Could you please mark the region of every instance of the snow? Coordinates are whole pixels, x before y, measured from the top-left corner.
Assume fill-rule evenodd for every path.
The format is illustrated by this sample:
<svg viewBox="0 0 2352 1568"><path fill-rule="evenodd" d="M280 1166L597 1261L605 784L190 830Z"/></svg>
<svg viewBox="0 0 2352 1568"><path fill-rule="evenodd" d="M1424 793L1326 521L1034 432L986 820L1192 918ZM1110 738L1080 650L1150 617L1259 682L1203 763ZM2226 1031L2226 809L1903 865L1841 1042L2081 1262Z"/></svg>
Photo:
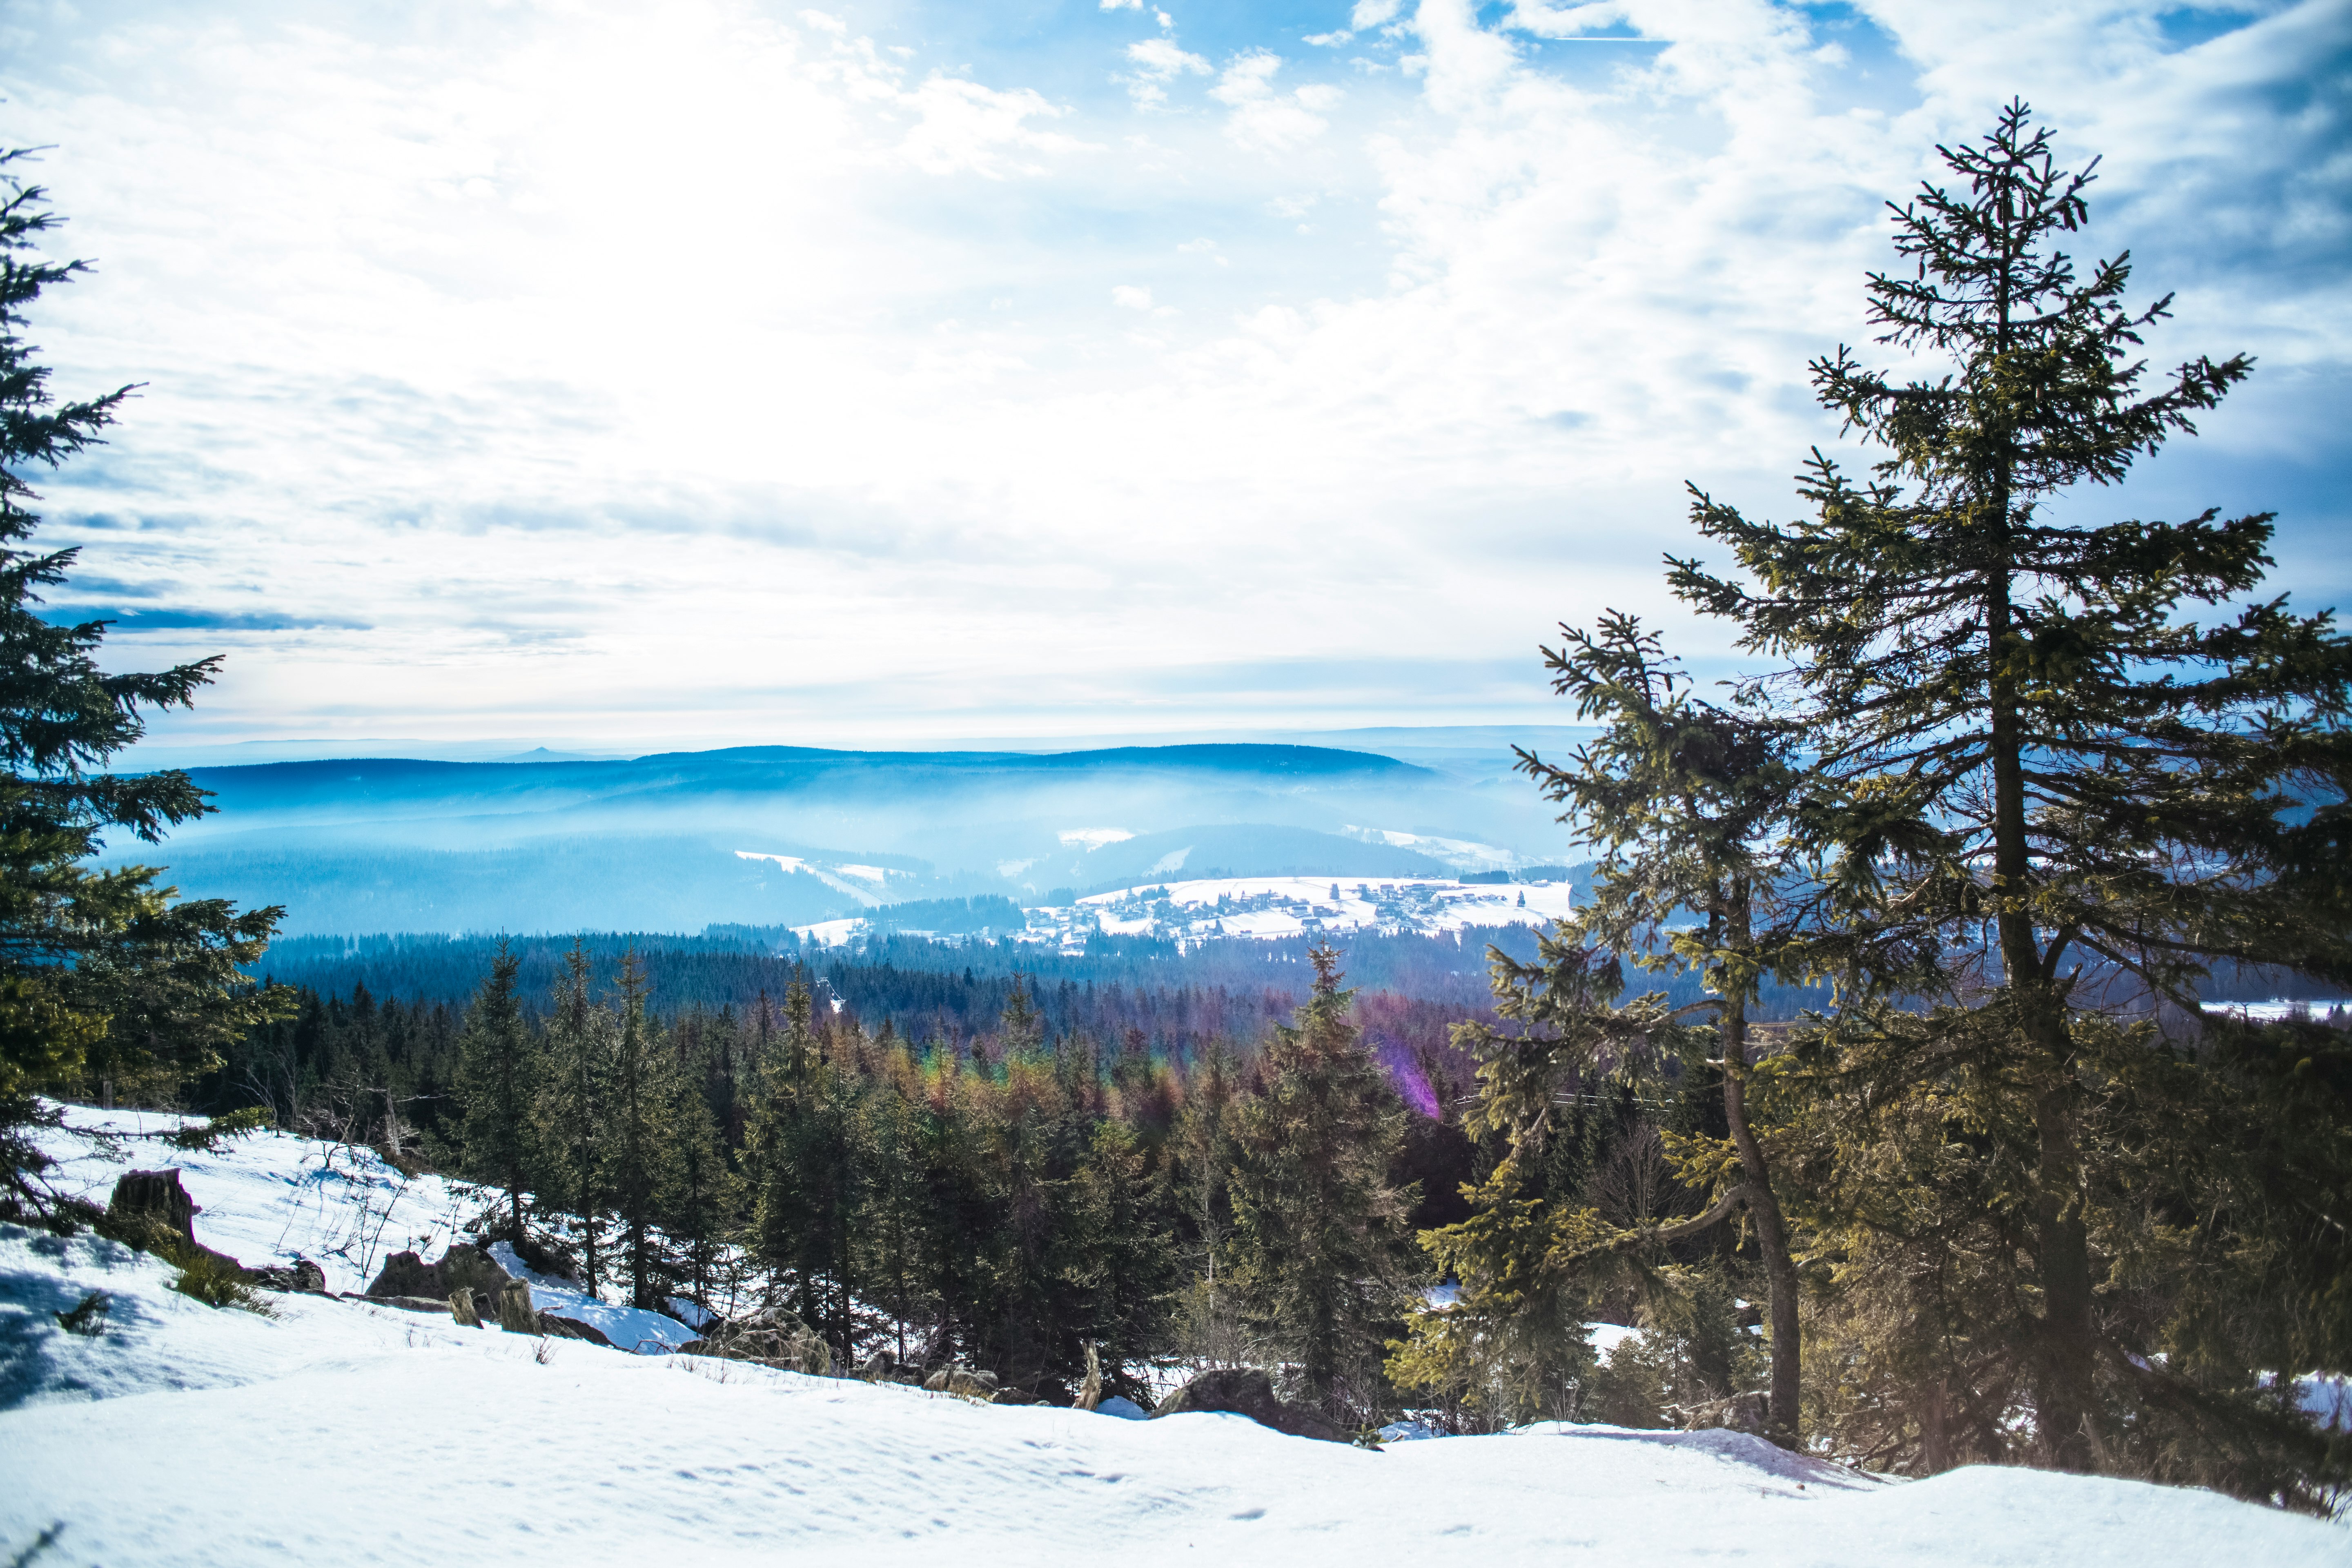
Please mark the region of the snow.
<svg viewBox="0 0 2352 1568"><path fill-rule="evenodd" d="M699 1336L677 1318L627 1306L616 1305L591 1296L571 1282L536 1273L522 1263L509 1242L494 1242L488 1250L509 1274L530 1283L534 1307L543 1312L584 1322L603 1332L616 1349L649 1353L667 1352Z"/></svg>
<svg viewBox="0 0 2352 1568"><path fill-rule="evenodd" d="M1643 1337L1642 1330L1612 1323L1595 1323L1588 1326L1587 1332L1588 1340L1598 1356L1604 1361L1622 1346L1630 1342L1638 1348Z"/></svg>
<svg viewBox="0 0 2352 1568"><path fill-rule="evenodd" d="M0 1551L13 1554L59 1523L58 1563L240 1565L494 1561L512 1564L866 1563L1280 1563L1393 1560L1800 1563L1838 1568L2243 1561L2294 1568L2352 1557L2352 1531L2204 1493L2018 1469L1971 1468L1906 1485L1858 1475L1728 1432L1671 1433L1549 1424L1495 1436L1402 1441L1379 1452L1283 1436L1236 1416L997 1406L701 1358L615 1353L578 1341L540 1341L352 1300L274 1296L275 1317L205 1307L168 1289L172 1269L110 1242L0 1227ZM184 1157L204 1240L265 1237L331 1200L419 1224L457 1196L425 1177L391 1195L341 1153L284 1138ZM94 1289L114 1295L106 1330L95 1339L67 1335L52 1318ZM322 1185L314 1173L348 1164L355 1173Z"/></svg>
<svg viewBox="0 0 2352 1568"><path fill-rule="evenodd" d="M2305 1016L2325 1021L2333 1012L2352 1008L2352 1000L2275 998L2260 1002L2209 1002L2201 1005L2203 1012L2232 1015L2252 1022L2278 1022L2294 1016Z"/></svg>
<svg viewBox="0 0 2352 1568"><path fill-rule="evenodd" d="M432 1174L406 1177L370 1148L331 1143L272 1131L223 1142L217 1152L188 1152L160 1142L160 1135L202 1118L66 1107L68 1127L109 1131L118 1140L113 1151L68 1135L43 1139L44 1150L59 1162L50 1177L60 1191L104 1205L124 1170L176 1167L197 1208L194 1229L199 1241L251 1267L307 1258L321 1266L331 1293L362 1292L391 1254L407 1249L436 1259L454 1242L472 1239L461 1227L492 1201L482 1189ZM591 1323L621 1348L670 1349L697 1336L678 1319L594 1300L574 1285L528 1271L504 1242L490 1249L510 1274L529 1280L537 1310Z"/></svg>
<svg viewBox="0 0 2352 1568"><path fill-rule="evenodd" d="M887 873L882 868L865 865L823 864L794 856L743 850L735 851L738 858L772 861L787 872L803 872L817 878L824 884L871 908L884 900L876 889L886 883ZM843 878L854 878L876 886L859 886Z"/></svg>
<svg viewBox="0 0 2352 1568"><path fill-rule="evenodd" d="M1094 928L1111 934L1160 936L1190 942L1222 936L1269 939L1363 931L1446 932L1479 926L1548 926L1572 912L1572 889L1568 883L1473 884L1430 879L1407 879L1376 882L1325 877L1249 877L1148 883L1086 897L1068 908L1027 910L1026 940L1076 948Z"/></svg>
<svg viewBox="0 0 2352 1568"><path fill-rule="evenodd" d="M1248 877L1148 882L1086 897L1071 906L1026 908L1024 930L1003 934L1015 941L1080 951L1090 933L1167 938L1188 944L1219 937L1272 939L1364 931L1434 933L1509 925L1546 927L1573 912L1572 889L1569 883L1470 884L1434 879L1403 879L1375 883L1323 877ZM872 931L872 919L859 916L793 928L803 940L825 947L845 947ZM1165 855L1153 868L1154 877L1179 870L1190 847Z"/></svg>
<svg viewBox="0 0 2352 1568"><path fill-rule="evenodd" d="M1348 826L1340 831L1360 841L1412 849L1461 870L1504 870L1526 863L1521 856L1506 847L1467 840L1393 830Z"/></svg>

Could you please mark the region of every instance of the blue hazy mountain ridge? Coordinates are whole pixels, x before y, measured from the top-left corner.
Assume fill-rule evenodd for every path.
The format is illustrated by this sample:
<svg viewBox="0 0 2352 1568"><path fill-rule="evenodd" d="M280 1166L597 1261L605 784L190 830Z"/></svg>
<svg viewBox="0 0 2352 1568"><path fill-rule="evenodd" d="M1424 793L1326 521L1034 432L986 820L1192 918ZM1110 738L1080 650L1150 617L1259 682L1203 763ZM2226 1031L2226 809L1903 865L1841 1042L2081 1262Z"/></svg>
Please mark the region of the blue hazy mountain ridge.
<svg viewBox="0 0 2352 1568"><path fill-rule="evenodd" d="M1383 755L1297 745L1225 743L1069 752L851 752L775 745L591 761L471 763L373 757L192 769L219 811L162 846L118 845L117 860L163 861L184 893L286 906L286 934L411 931L698 930L710 923L803 924L912 899L995 895L1034 904L1048 894L1177 876L1298 874L1362 879L1450 875L1472 863L1442 841L1465 841L1521 860L1559 859L1563 836L1530 787L1507 792Z"/></svg>

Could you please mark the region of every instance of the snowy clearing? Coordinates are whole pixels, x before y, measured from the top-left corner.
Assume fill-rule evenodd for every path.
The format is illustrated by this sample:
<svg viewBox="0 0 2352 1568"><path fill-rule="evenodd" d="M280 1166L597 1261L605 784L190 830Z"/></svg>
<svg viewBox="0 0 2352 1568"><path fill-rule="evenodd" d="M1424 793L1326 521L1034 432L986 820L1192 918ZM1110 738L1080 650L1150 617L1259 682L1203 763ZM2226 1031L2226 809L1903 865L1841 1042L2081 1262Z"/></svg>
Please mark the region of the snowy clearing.
<svg viewBox="0 0 2352 1568"><path fill-rule="evenodd" d="M981 1406L946 1396L673 1355L640 1355L457 1326L445 1318L320 1297L271 1297L275 1317L205 1307L169 1290L173 1269L113 1243L0 1226L0 1437L11 1481L0 1494L0 1549L12 1555L62 1523L55 1562L115 1564L404 1563L452 1558L535 1563L924 1561L1315 1563L1444 1554L1449 1561L2001 1565L2239 1560L2289 1567L2346 1561L2352 1531L2191 1490L1982 1468L1905 1485L1860 1477L1738 1435L1546 1426L1503 1436L1402 1442L1377 1453L1283 1436L1233 1415L1191 1415L1148 1422L1053 1408ZM387 1215L377 1226L436 1225L448 1191L427 1177L385 1198L372 1178L318 1178L341 1154L281 1136L205 1155L132 1143L137 1164L180 1166L199 1204L198 1237L260 1261L268 1237L348 1235L329 1212L337 1204ZM68 1336L51 1316L101 1289L113 1297L103 1334ZM165 1119L81 1112L77 1121L152 1128Z"/></svg>

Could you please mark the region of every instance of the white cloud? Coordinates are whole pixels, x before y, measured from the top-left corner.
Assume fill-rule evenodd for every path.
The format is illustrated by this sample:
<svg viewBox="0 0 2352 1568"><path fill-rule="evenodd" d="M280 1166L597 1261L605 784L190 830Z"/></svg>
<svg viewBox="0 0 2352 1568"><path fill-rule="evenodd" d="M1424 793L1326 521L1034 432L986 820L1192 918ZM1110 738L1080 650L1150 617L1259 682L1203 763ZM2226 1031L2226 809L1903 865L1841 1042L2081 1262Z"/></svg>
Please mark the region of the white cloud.
<svg viewBox="0 0 2352 1568"><path fill-rule="evenodd" d="M1135 68L1131 73L1111 78L1128 88L1131 100L1139 106L1151 107L1166 102L1166 86L1182 74L1211 74L1212 67L1204 58L1184 50L1168 38L1152 38L1131 44L1123 51Z"/></svg>
<svg viewBox="0 0 2352 1568"><path fill-rule="evenodd" d="M1360 32L1381 26L1391 21L1402 8L1402 0L1358 0L1351 12L1349 26L1355 31Z"/></svg>
<svg viewBox="0 0 2352 1568"><path fill-rule="evenodd" d="M1043 165L1021 154L1060 153L1085 149L1087 144L1076 138L1034 128L1031 121L1055 118L1066 113L1032 89L998 90L956 78L933 77L900 100L920 116L900 144L903 153L916 166L934 175L970 172L998 179L1013 173L1041 174Z"/></svg>
<svg viewBox="0 0 2352 1568"><path fill-rule="evenodd" d="M1272 81L1284 61L1268 50L1253 50L1235 57L1226 66L1209 95L1230 107L1226 133L1243 147L1264 152L1287 152L1302 147L1322 135L1330 124L1324 115L1340 101L1341 90L1326 84L1309 84L1286 95L1276 90Z"/></svg>
<svg viewBox="0 0 2352 1568"><path fill-rule="evenodd" d="M813 9L804 9L798 14L801 20L809 26L836 36L845 35L847 28L844 20L832 15Z"/></svg>
<svg viewBox="0 0 2352 1568"><path fill-rule="evenodd" d="M123 663L228 650L226 682L158 733L573 734L615 743L1559 717L1528 649L1547 626L1615 605L1667 616L1655 556L1686 547L1680 481L1785 517L1792 463L1837 432L1807 396L1805 358L1867 337L1861 275L1891 261L1882 203L1931 172L1935 142L1977 134L2012 89L2032 98L2071 158L2107 154L2082 255L2136 251L2144 298L2182 290L2149 356L2255 352L2254 384L2202 424L2211 463L2148 498L2103 498L2147 516L2280 504L2282 580L2302 595L2352 587L2345 437L2329 420L2352 376L2352 168L2336 129L2352 18L2338 3L2288 5L2192 47L2165 38L2162 0L1867 0L1851 26L1760 0L1628 0L1605 27L1660 42L1560 51L1529 44L1570 8L1494 14L1440 0L1382 19L1426 72L1293 89L1271 50L1244 48L1220 72L1171 41L1121 66L1154 86L1202 78L1217 115L1131 117L1049 97L1018 68L957 72L732 0L675 0L655 19L619 0L370 16L368 33L122 4L17 10L0 72L0 132L56 147L39 169L98 271L40 302L35 325L65 395L145 381L109 448L44 479L47 541L79 543L124 604L282 611L285 582L350 624L124 635Z"/></svg>
<svg viewBox="0 0 2352 1568"><path fill-rule="evenodd" d="M1142 7L1142 0L1099 0L1099 8L1104 11L1112 11L1124 9L1139 11Z"/></svg>

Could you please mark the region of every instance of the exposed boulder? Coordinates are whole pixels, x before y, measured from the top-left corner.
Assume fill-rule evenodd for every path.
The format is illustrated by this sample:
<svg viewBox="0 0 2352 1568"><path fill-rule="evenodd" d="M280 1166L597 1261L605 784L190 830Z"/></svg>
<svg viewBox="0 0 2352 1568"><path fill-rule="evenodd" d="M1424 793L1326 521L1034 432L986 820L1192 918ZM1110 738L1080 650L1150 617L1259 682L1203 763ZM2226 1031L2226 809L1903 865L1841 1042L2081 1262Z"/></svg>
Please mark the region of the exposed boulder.
<svg viewBox="0 0 2352 1568"><path fill-rule="evenodd" d="M484 1248L467 1242L453 1245L440 1260L428 1264L416 1252L405 1251L392 1255L364 1293L372 1297L394 1296L425 1297L445 1301L457 1287L469 1289L484 1300L494 1299L513 1279Z"/></svg>
<svg viewBox="0 0 2352 1568"><path fill-rule="evenodd" d="M1284 1402L1276 1394L1267 1373L1255 1369L1234 1368L1205 1372L1162 1401L1151 1414L1153 1419L1181 1413L1206 1412L1239 1414L1272 1429L1289 1435L1332 1442L1349 1442L1349 1435L1311 1409Z"/></svg>
<svg viewBox="0 0 2352 1568"><path fill-rule="evenodd" d="M453 1287L449 1294L447 1305L453 1321L460 1326L478 1328L481 1326L481 1319L476 1304L474 1291L470 1287L461 1286Z"/></svg>
<svg viewBox="0 0 2352 1568"><path fill-rule="evenodd" d="M1090 1412L1097 1409L1102 1397L1102 1379L1097 1346L1090 1341L1085 1344L1086 1368L1084 1381L1074 1403L1074 1408Z"/></svg>
<svg viewBox="0 0 2352 1568"><path fill-rule="evenodd" d="M491 1300L513 1279L485 1248L470 1243L453 1244L435 1267L446 1293L453 1295L460 1288L470 1289L479 1300Z"/></svg>
<svg viewBox="0 0 2352 1568"><path fill-rule="evenodd" d="M299 1256L289 1263L270 1265L247 1270L248 1281L259 1288L283 1293L326 1294L326 1279L320 1265Z"/></svg>
<svg viewBox="0 0 2352 1568"><path fill-rule="evenodd" d="M500 1289L496 1298L496 1315L500 1327L506 1331L536 1335L541 1331L538 1314L533 1305L529 1284L520 1280L512 1280Z"/></svg>
<svg viewBox="0 0 2352 1568"><path fill-rule="evenodd" d="M610 1339L601 1331L585 1321L542 1312L537 1316L541 1331L551 1337L576 1339L605 1348L614 1348Z"/></svg>
<svg viewBox="0 0 2352 1568"><path fill-rule="evenodd" d="M400 1297L430 1298L438 1305L446 1300L447 1289L437 1266L426 1264L415 1251L403 1251L392 1255L364 1293L371 1298Z"/></svg>
<svg viewBox="0 0 2352 1568"><path fill-rule="evenodd" d="M156 1171L131 1171L119 1178L105 1212L94 1224L100 1233L142 1251L159 1253L185 1268L198 1258L207 1258L240 1276L248 1274L236 1258L197 1243L193 1235L193 1215L201 1211L185 1189L177 1167Z"/></svg>
<svg viewBox="0 0 2352 1568"><path fill-rule="evenodd" d="M363 1298L369 1305L393 1308L404 1310L439 1316L448 1313L449 1305L445 1298L403 1295L371 1295Z"/></svg>
<svg viewBox="0 0 2352 1568"><path fill-rule="evenodd" d="M923 1384L927 1391L943 1393L984 1403L994 1403L999 1394L998 1379L994 1373L961 1367L952 1367L930 1373Z"/></svg>
<svg viewBox="0 0 2352 1568"><path fill-rule="evenodd" d="M886 1347L877 1349L858 1369L856 1376L870 1383L891 1381L896 1366L895 1355Z"/></svg>
<svg viewBox="0 0 2352 1568"><path fill-rule="evenodd" d="M194 1246L193 1217L197 1208L183 1184L181 1173L176 1167L158 1171L129 1171L118 1179L107 1209L107 1218L126 1228L135 1226L162 1232Z"/></svg>

